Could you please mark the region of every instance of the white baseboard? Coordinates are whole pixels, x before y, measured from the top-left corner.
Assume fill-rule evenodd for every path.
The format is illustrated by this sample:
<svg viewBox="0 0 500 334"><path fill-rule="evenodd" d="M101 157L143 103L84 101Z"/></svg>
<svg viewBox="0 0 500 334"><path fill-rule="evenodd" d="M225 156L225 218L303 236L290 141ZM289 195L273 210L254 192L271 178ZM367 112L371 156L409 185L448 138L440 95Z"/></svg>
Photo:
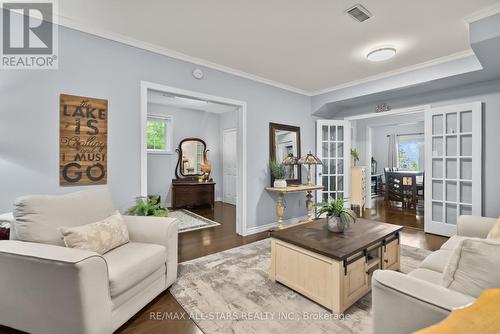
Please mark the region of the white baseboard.
<svg viewBox="0 0 500 334"><path fill-rule="evenodd" d="M268 224L249 228L244 232L243 236L246 236L266 231L276 227L279 224L276 222L275 222ZM300 216L302 217L297 217L289 219L283 221L283 225L289 225L297 223L304 220L308 218L307 216Z"/></svg>

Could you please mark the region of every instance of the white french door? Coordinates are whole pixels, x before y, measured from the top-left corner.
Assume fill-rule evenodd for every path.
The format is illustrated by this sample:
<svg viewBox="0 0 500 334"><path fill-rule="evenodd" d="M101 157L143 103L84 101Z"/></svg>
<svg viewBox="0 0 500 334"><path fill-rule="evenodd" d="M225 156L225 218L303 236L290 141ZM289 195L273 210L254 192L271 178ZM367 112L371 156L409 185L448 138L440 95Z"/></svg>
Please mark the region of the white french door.
<svg viewBox="0 0 500 334"><path fill-rule="evenodd" d="M428 110L425 115L425 145L426 149L425 166L425 232L448 236L456 234L456 228L457 220L460 215L481 215L482 211L481 194L481 165L482 113L481 102L472 103L435 108Z"/></svg>
<svg viewBox="0 0 500 334"><path fill-rule="evenodd" d="M351 162L350 155L350 136L351 131L350 126L350 122L345 120L318 120L316 133L317 135L317 147L316 151L323 164L317 166L317 184L323 186L323 190L318 192L317 202L325 202L330 198L334 199L338 198L348 200L350 191L350 166Z"/></svg>

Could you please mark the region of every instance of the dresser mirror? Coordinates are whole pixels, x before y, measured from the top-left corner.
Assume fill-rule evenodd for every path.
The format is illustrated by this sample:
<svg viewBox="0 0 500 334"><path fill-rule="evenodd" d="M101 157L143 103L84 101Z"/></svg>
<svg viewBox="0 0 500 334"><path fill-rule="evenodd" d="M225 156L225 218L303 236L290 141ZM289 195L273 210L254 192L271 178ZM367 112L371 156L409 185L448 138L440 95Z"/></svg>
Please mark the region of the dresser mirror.
<svg viewBox="0 0 500 334"><path fill-rule="evenodd" d="M176 176L178 179L189 178L189 179L196 178L203 175L202 167L207 151L205 142L203 140L196 138L186 138L180 142L177 150L178 156L178 160L176 170Z"/></svg>
<svg viewBox="0 0 500 334"><path fill-rule="evenodd" d="M301 184L301 167L295 162L301 157L300 134L300 127L282 124L270 123L270 160L275 160L280 163L284 163L285 165L286 178L287 184ZM274 180L273 176L271 174L271 185L273 184Z"/></svg>

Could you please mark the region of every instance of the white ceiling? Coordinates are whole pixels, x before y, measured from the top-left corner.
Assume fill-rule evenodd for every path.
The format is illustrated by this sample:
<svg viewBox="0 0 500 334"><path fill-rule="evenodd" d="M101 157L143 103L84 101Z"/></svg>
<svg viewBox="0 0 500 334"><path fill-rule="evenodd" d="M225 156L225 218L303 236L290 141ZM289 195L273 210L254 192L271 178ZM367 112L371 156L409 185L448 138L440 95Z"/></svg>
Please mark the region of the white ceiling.
<svg viewBox="0 0 500 334"><path fill-rule="evenodd" d="M220 114L228 112L237 111L239 107L209 101L199 100L191 98L172 95L157 91L153 91L149 90L148 93L148 103L152 103L159 104L181 108L186 109L203 111L207 112Z"/></svg>
<svg viewBox="0 0 500 334"><path fill-rule="evenodd" d="M128 40L147 44L162 50L173 51L188 56L202 64L246 73L277 85L290 86L306 92L316 92L341 86L367 78L470 50L466 18L479 12L495 9L500 5L498 0L285 0L170 0L166 1L156 0L139 1L123 0L73 0L59 2L63 24L107 36L119 36L122 41ZM389 44L399 49L396 57L386 62L372 63L366 60L365 55L371 48ZM371 11L374 17L360 24L344 14L344 10L358 2L362 4Z"/></svg>

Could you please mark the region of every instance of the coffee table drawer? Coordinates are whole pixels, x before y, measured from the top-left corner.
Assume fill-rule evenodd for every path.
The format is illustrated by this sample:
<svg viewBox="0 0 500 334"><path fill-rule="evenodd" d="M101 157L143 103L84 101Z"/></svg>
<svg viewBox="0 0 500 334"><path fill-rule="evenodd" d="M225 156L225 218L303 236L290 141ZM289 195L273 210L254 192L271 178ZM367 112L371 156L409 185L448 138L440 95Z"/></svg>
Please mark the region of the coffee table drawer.
<svg viewBox="0 0 500 334"><path fill-rule="evenodd" d="M317 255L305 250L284 243L276 242L274 249L275 253L275 280L280 282L308 297L329 308L332 308L332 297L334 281L332 275L333 271L332 266L332 261L323 259L322 255Z"/></svg>
<svg viewBox="0 0 500 334"><path fill-rule="evenodd" d="M370 290L370 277L366 269L366 262L364 256L344 267L344 263L309 251L300 247L278 240L272 239L271 245L272 259L270 277L273 281L277 281L285 285L331 310L335 313L342 313Z"/></svg>
<svg viewBox="0 0 500 334"><path fill-rule="evenodd" d="M388 243L383 248L382 252L383 260L383 269L398 270L400 269L400 252L399 241L398 239L394 239Z"/></svg>
<svg viewBox="0 0 500 334"><path fill-rule="evenodd" d="M370 290L370 283L369 276L366 271L366 265L365 258L363 257L348 265L344 279L344 300L345 306L343 307L348 307L354 303Z"/></svg>

